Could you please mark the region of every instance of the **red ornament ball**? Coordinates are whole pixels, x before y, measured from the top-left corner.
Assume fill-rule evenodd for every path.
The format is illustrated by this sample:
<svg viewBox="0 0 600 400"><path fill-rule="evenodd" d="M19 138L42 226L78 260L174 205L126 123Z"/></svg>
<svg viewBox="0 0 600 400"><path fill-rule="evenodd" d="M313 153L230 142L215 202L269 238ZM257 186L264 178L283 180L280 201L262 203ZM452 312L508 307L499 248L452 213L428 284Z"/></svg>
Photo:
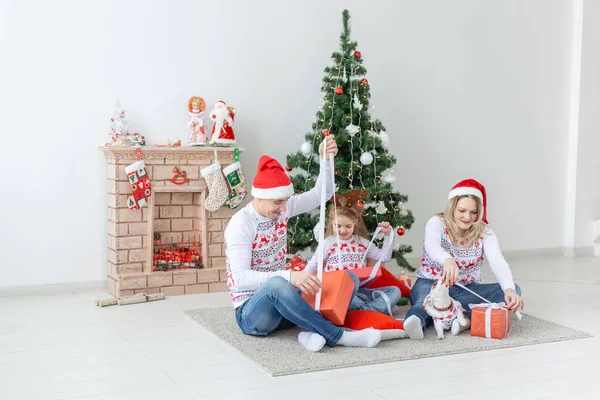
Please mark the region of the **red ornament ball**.
<svg viewBox="0 0 600 400"><path fill-rule="evenodd" d="M364 207L364 203L363 202L359 200L356 204L358 208L362 209Z"/></svg>
<svg viewBox="0 0 600 400"><path fill-rule="evenodd" d="M338 86L337 88L336 86L335 92L338 96L339 95L343 94L344 90L343 92L343 88Z"/></svg>
<svg viewBox="0 0 600 400"><path fill-rule="evenodd" d="M398 228L397 232L399 236L403 236L405 233L406 232L404 228L403 227L399 227L401 228Z"/></svg>
<svg viewBox="0 0 600 400"><path fill-rule="evenodd" d="M293 168L288 165L287 164L285 168L288 172L292 170L292 169Z"/></svg>
<svg viewBox="0 0 600 400"><path fill-rule="evenodd" d="M361 56L361 55L360 51L355 51L354 54L355 57L360 58Z"/></svg>
<svg viewBox="0 0 600 400"><path fill-rule="evenodd" d="M368 84L368 80L366 78L362 78L364 79L361 79L360 84L362 85L366 85Z"/></svg>
<svg viewBox="0 0 600 400"><path fill-rule="evenodd" d="M329 130L327 130L327 129L323 131L323 136L329 136L330 133Z"/></svg>
<svg viewBox="0 0 600 400"><path fill-rule="evenodd" d="M339 174L339 170L337 168L334 172L335 175L338 175Z"/></svg>

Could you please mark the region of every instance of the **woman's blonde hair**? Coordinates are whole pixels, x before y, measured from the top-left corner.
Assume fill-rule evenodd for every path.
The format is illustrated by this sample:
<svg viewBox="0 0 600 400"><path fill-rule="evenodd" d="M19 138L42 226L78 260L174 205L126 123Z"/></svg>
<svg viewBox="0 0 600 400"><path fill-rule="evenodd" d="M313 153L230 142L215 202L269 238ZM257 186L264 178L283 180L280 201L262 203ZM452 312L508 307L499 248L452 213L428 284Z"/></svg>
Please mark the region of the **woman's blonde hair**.
<svg viewBox="0 0 600 400"><path fill-rule="evenodd" d="M477 238L482 238L485 233L487 225L483 221L483 207L481 199L479 197L472 195L465 195L463 196L456 196L449 200L445 208L444 212L437 214L444 219L444 224L453 242L464 241L466 247L471 247ZM463 236L459 235L459 230L454 220L454 212L460 199L465 198L466 197L472 199L475 201L478 213L476 220Z"/></svg>
<svg viewBox="0 0 600 400"><path fill-rule="evenodd" d="M343 207L337 206L337 213L338 217L343 216L347 217L355 221L355 225L354 234L364 238L369 239L369 237L361 212L356 209L356 207ZM334 227L335 219L335 213L336 209L332 205L329 210L328 221L325 237L335 235Z"/></svg>

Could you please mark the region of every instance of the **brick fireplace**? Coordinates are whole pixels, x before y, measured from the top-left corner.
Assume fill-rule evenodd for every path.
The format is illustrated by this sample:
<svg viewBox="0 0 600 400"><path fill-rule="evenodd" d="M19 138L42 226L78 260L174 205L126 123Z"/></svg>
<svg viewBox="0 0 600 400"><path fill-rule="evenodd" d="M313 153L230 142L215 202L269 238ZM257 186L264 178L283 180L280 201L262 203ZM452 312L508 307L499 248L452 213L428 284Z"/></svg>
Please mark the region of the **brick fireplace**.
<svg viewBox="0 0 600 400"><path fill-rule="evenodd" d="M237 209L232 210L224 206L215 212L207 212L203 206L207 193L207 186L200 173L201 169L213 163L216 157L223 167L234 162L234 148L218 147L141 147L146 168L152 187L150 201L139 210L129 210L126 201L132 192L124 168L136 161L135 147L105 147L99 149L104 152L107 162L107 197L108 201L107 244L107 289L110 294L117 297L141 293L164 293L168 296L212 292L227 291L223 232L228 222ZM157 266L156 249L178 245L195 252L197 261L181 262L176 268ZM185 172L189 182L182 184L171 183L175 167Z"/></svg>

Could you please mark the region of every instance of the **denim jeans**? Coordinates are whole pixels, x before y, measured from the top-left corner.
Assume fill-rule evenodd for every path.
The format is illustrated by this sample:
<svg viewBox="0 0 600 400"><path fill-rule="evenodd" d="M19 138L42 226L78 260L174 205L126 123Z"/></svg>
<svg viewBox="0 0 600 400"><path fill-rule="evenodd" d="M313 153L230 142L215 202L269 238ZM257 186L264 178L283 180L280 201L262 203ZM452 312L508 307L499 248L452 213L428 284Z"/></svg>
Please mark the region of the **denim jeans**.
<svg viewBox="0 0 600 400"><path fill-rule="evenodd" d="M390 308L392 308L397 304L401 297L401 293L398 287L392 286L374 289L362 288L359 287L360 281L356 275L350 271L348 271L355 284L355 290L349 306L349 311L358 310L369 310L381 312L388 315L388 305L384 297L379 293L382 292L389 298Z"/></svg>
<svg viewBox="0 0 600 400"><path fill-rule="evenodd" d="M426 328L432 324L432 319L423 309L423 302L426 296L429 294L434 281L428 279L418 278L411 289L410 301L412 306L406 314L405 319L413 315L417 315ZM489 284L471 283L464 286L488 300L497 303L505 301L504 292L499 284ZM478 304L484 301L460 287L455 285L449 288L449 295L456 300L460 302L465 311L465 315L470 318L471 312L468 304ZM519 286L515 284L515 291L521 296L521 290Z"/></svg>
<svg viewBox="0 0 600 400"><path fill-rule="evenodd" d="M342 336L343 330L329 322L310 306L301 296L301 292L295 288L284 277L272 277L254 293L252 297L236 309L236 321L243 333L248 335L265 336L277 330L299 326L308 331L320 334L325 339L327 346L334 346Z"/></svg>

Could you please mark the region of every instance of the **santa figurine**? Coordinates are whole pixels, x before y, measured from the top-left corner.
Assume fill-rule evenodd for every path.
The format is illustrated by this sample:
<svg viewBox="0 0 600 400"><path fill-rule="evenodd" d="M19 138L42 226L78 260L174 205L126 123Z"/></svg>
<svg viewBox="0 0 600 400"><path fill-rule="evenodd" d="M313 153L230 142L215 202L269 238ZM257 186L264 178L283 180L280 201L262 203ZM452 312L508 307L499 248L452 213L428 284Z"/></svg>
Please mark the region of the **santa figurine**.
<svg viewBox="0 0 600 400"><path fill-rule="evenodd" d="M210 118L214 123L212 131L212 135L210 141L211 144L216 144L231 145L236 143L233 128L235 110L232 106L227 106L225 102L221 100L222 101L217 102L214 108L210 113Z"/></svg>
<svg viewBox="0 0 600 400"><path fill-rule="evenodd" d="M188 145L191 146L205 145L208 139L206 133L204 122L204 118L205 102L203 98L196 96L192 96L188 102L188 107L189 121L187 125L188 131Z"/></svg>

